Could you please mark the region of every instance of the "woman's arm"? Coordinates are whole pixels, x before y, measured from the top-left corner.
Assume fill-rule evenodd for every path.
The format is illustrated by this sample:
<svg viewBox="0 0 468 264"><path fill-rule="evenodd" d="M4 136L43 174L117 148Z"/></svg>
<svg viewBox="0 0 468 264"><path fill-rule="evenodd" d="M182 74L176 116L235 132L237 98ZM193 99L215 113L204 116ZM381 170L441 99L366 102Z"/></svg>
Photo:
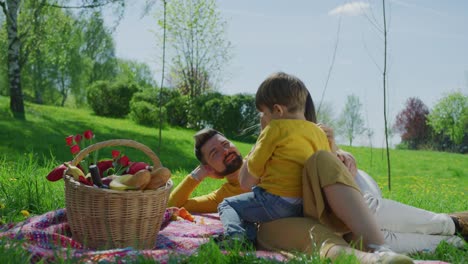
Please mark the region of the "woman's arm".
<svg viewBox="0 0 468 264"><path fill-rule="evenodd" d="M352 176L356 176L357 174L357 168L356 161L353 155L350 153L340 149L338 147L336 144L334 136L334 132L332 128L322 124L317 124L326 134L329 142L330 148L337 156L349 170Z"/></svg>

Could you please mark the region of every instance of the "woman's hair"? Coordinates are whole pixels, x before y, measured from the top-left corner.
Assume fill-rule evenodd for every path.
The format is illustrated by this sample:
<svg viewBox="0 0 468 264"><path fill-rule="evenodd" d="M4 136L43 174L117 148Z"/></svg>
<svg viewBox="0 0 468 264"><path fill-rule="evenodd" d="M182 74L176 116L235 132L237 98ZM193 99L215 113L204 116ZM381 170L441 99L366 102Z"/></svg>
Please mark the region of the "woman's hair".
<svg viewBox="0 0 468 264"><path fill-rule="evenodd" d="M306 101L304 113L306 120L310 121L314 123L317 123L317 119L316 114L315 107L311 96L309 92Z"/></svg>
<svg viewBox="0 0 468 264"><path fill-rule="evenodd" d="M273 106L276 104L287 106L289 112L293 112L304 111L306 106L307 97L310 96L306 87L300 79L292 75L283 72L279 72L271 75L265 80L261 84L258 89L256 95L256 106L259 111L263 105L273 111Z"/></svg>

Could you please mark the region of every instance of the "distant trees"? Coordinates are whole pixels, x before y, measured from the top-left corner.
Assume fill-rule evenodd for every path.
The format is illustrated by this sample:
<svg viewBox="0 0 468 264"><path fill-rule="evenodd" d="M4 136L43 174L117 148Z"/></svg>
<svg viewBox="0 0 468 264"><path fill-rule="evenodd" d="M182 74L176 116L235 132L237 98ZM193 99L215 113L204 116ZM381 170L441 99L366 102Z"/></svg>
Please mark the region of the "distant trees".
<svg viewBox="0 0 468 264"><path fill-rule="evenodd" d="M338 127L340 134L344 135L349 142L349 145L352 146L353 141L355 137L365 131L364 123L361 112L362 105L359 99L356 95L348 95L346 101L345 106L339 118L338 123Z"/></svg>
<svg viewBox="0 0 468 264"><path fill-rule="evenodd" d="M456 144L461 144L464 138L468 133L468 96L464 95L460 92L454 92L441 99L435 106L432 112L428 117L428 122L435 132L443 134L447 136Z"/></svg>
<svg viewBox="0 0 468 264"><path fill-rule="evenodd" d="M335 127L336 120L335 119L335 114L333 105L329 102L324 101L321 105L320 109L321 110L317 112L317 122L324 124L331 127Z"/></svg>
<svg viewBox="0 0 468 264"><path fill-rule="evenodd" d="M39 0L0 0L0 6L6 21L6 45L7 51L2 51L7 54L6 59L10 100L10 109L16 119L25 119L24 108L24 99L22 83L22 68L29 58L21 53L24 48L25 38L35 34L37 38L41 37L44 39L48 36L39 34L42 21L33 18L35 16L42 15L42 9L49 7L57 8L68 7L72 7L75 9L87 9L98 8L108 4L122 4L116 6L124 8L123 0L81 0L77 1L63 0L59 1ZM66 81L63 77L66 69L61 69L59 73L59 86ZM30 15L29 19L22 19L19 17L23 15ZM73 6L66 6L72 1ZM40 41L36 43L40 46Z"/></svg>
<svg viewBox="0 0 468 264"><path fill-rule="evenodd" d="M220 77L222 69L230 58L230 42L226 40L225 31L225 22L222 18L217 6L217 0L173 0L167 2L167 16L166 20L167 38L169 49L169 54L172 58L170 68L170 76L171 84L178 89L184 94L188 95L192 98L206 92L213 90ZM161 27L163 26L163 18L160 14L158 22Z"/></svg>
<svg viewBox="0 0 468 264"><path fill-rule="evenodd" d="M427 123L427 117L429 113L429 109L427 107L420 99L415 97L411 97L406 101L405 108L397 115L396 120L394 125L394 129L401 135L401 140L407 143L410 149L417 149L421 145L427 143L430 135L430 128Z"/></svg>
<svg viewBox="0 0 468 264"><path fill-rule="evenodd" d="M426 148L437 150L445 150L464 153L468 153L468 97L459 92L453 92L442 98L434 107L431 112L421 100L417 98L409 98L404 109L398 114L395 122L394 127L401 135L402 144L411 149Z"/></svg>

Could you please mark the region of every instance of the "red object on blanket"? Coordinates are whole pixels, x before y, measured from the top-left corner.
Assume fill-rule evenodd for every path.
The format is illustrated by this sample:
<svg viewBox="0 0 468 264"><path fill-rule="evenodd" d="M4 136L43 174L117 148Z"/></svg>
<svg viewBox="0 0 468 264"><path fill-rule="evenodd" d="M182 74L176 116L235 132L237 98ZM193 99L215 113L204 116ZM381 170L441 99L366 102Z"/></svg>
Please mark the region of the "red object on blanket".
<svg viewBox="0 0 468 264"><path fill-rule="evenodd" d="M64 171L68 168L63 164L61 164L55 168L46 176L47 180L52 181L57 181L63 178Z"/></svg>

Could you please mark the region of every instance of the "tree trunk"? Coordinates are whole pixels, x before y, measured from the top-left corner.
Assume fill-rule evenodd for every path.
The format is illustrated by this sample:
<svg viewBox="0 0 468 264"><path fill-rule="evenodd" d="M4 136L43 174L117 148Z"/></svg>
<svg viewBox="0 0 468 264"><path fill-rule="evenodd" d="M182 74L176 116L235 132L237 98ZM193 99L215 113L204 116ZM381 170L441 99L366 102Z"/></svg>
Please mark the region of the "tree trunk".
<svg viewBox="0 0 468 264"><path fill-rule="evenodd" d="M21 43L18 34L17 20L19 7L21 0L7 0L7 6L8 6L6 15L7 19L8 45L8 76L10 87L10 108L15 118L20 119L25 119L24 101L22 90L20 76L21 71L20 58L20 49Z"/></svg>

